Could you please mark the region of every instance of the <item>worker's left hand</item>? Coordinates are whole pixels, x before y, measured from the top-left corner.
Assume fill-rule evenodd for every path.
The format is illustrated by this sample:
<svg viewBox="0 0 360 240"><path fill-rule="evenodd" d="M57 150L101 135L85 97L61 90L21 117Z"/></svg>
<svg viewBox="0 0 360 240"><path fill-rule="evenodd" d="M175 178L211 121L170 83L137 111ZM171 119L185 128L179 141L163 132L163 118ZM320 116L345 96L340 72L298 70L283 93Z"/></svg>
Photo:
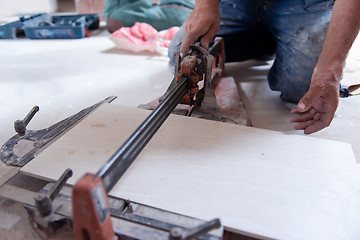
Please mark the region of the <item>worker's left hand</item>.
<svg viewBox="0 0 360 240"><path fill-rule="evenodd" d="M324 128L329 126L333 118L339 102L339 79L338 74L332 74L331 71L325 72L318 74L314 73L310 87L308 91L305 95L299 102L296 108L291 111L291 113L298 114L300 115L291 118L291 122L296 122L297 124L293 127L297 130L304 130L304 134L310 134L318 131Z"/></svg>

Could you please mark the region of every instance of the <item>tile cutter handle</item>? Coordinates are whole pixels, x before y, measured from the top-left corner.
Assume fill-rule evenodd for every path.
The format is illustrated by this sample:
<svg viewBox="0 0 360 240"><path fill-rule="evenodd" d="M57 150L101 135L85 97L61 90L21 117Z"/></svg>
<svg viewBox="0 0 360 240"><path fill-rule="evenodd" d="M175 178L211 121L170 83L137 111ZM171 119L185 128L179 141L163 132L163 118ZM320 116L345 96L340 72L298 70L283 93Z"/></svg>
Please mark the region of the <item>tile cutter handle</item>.
<svg viewBox="0 0 360 240"><path fill-rule="evenodd" d="M96 174L87 174L76 183L73 189L73 222L75 235L77 239L88 240L103 240L116 239L110 216L110 206L107 194L128 168L167 118L183 97L187 90L188 80L185 76L177 85L151 113L137 129L105 164Z"/></svg>
<svg viewBox="0 0 360 240"><path fill-rule="evenodd" d="M193 46L193 56L186 56L181 63L188 64L190 75L182 70L186 67L177 68L177 83L164 97L160 103L116 152L101 168L96 174L85 174L75 185L73 189L73 219L75 235L77 239L88 240L101 240L116 239L110 216L110 206L107 194L130 166L146 145L151 139L185 95L191 92L191 81L196 78L210 78L213 61L213 56L208 53L205 49L197 46ZM205 71L199 72L198 68L201 64L205 64Z"/></svg>

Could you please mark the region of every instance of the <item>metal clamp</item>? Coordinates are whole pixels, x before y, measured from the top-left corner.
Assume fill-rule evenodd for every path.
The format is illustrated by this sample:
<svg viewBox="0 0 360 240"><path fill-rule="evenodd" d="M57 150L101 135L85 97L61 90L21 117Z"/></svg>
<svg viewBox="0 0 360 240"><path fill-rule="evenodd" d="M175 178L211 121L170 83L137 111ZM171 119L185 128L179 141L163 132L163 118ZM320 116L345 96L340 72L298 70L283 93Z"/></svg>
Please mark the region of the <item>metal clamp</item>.
<svg viewBox="0 0 360 240"><path fill-rule="evenodd" d="M59 193L63 188L67 181L72 175L73 173L71 169L66 169L60 178L53 184L50 183L43 188L40 192L35 198L35 206L27 204L24 206L27 211L29 215L29 219L38 226L38 228L48 233L55 233L60 228L65 225L71 226L72 222L69 216L65 216L57 213L64 205L63 195ZM57 199L57 201L54 200Z"/></svg>
<svg viewBox="0 0 360 240"><path fill-rule="evenodd" d="M209 221L202 224L192 229L184 230L185 229L179 227L175 227L170 231L169 240L188 240L195 239L200 236L205 234L211 230L217 228L221 226L220 220L219 219L215 219L210 221Z"/></svg>
<svg viewBox="0 0 360 240"><path fill-rule="evenodd" d="M48 193L40 193L35 199L35 205L41 216L47 216L53 212L53 205L52 203L55 198L58 194L67 181L72 175L73 174L72 170L68 168L65 171L59 179L55 184L50 190Z"/></svg>

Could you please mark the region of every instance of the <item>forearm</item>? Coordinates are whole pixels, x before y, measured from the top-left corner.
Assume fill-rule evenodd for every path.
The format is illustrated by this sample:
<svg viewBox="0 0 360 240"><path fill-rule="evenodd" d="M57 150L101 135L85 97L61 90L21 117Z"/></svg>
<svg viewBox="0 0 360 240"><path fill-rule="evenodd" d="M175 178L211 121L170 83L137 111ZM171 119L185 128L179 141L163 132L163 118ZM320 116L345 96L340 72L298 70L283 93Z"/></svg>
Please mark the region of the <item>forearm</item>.
<svg viewBox="0 0 360 240"><path fill-rule="evenodd" d="M331 71L337 81L340 81L340 77L342 73L344 63L348 53L359 31L360 25L360 0L336 0L333 10L328 30L320 56L317 64L314 70L314 74L325 71Z"/></svg>
<svg viewBox="0 0 360 240"><path fill-rule="evenodd" d="M195 0L195 6L208 6L208 7L210 6L219 4L220 0Z"/></svg>
<svg viewBox="0 0 360 240"><path fill-rule="evenodd" d="M214 11L218 11L219 5L220 0L196 0L195 3L195 8L193 12L193 17L198 18L200 14L213 13Z"/></svg>
<svg viewBox="0 0 360 240"><path fill-rule="evenodd" d="M199 14L203 14L207 12L212 13L215 11L218 11L219 5L220 0L196 0L195 3L195 8L193 12L196 18L197 16L198 18Z"/></svg>
<svg viewBox="0 0 360 240"><path fill-rule="evenodd" d="M306 135L320 130L330 125L336 111L339 101L339 84L343 68L344 62L351 47L359 31L360 25L360 0L336 0L335 3L328 30L320 56L316 66L314 70L309 89L302 99L298 103L297 108L292 110L292 113L300 115L292 118L291 121L298 123L293 127L298 130L303 130Z"/></svg>

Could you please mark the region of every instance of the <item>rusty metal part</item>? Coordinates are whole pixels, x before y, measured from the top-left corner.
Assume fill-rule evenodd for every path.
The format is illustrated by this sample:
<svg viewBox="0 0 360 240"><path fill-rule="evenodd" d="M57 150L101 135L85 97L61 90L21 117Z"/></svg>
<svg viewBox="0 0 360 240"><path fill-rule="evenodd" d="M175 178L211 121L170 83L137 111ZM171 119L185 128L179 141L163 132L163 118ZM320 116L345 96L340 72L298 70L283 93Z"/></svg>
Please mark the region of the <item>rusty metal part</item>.
<svg viewBox="0 0 360 240"><path fill-rule="evenodd" d="M232 77L224 77L225 65L225 53L224 42L222 38L218 37L208 51L198 46L191 46L192 53L188 56L182 59L178 53L174 55L175 63L175 71L178 79L183 75L191 76L189 85L191 89L180 104L173 110L174 114L182 115L211 120L231 123L248 126L252 126L244 105L239 94L239 86ZM143 108L148 110L152 110L162 101L163 97L159 98L146 104L139 105L138 108ZM175 77L166 91L168 92L176 86L177 82ZM199 84L200 81L204 87L201 90ZM195 62L194 55L198 58ZM211 60L209 56L213 56L213 60Z"/></svg>
<svg viewBox="0 0 360 240"><path fill-rule="evenodd" d="M212 69L212 74L211 79L214 79L215 75L218 75L219 77L223 77L225 69L225 50L224 41L221 37L217 37L215 38L215 42L209 49L209 53L214 57Z"/></svg>
<svg viewBox="0 0 360 240"><path fill-rule="evenodd" d="M211 83L212 71L214 56L210 54L207 50L199 46L192 45L190 48L191 51L190 54L181 60L180 53L176 53L174 57L175 58L176 66L175 64L176 80L178 81L185 76L189 78L188 92L183 98L181 103L189 105L201 106L205 96L205 88Z"/></svg>

